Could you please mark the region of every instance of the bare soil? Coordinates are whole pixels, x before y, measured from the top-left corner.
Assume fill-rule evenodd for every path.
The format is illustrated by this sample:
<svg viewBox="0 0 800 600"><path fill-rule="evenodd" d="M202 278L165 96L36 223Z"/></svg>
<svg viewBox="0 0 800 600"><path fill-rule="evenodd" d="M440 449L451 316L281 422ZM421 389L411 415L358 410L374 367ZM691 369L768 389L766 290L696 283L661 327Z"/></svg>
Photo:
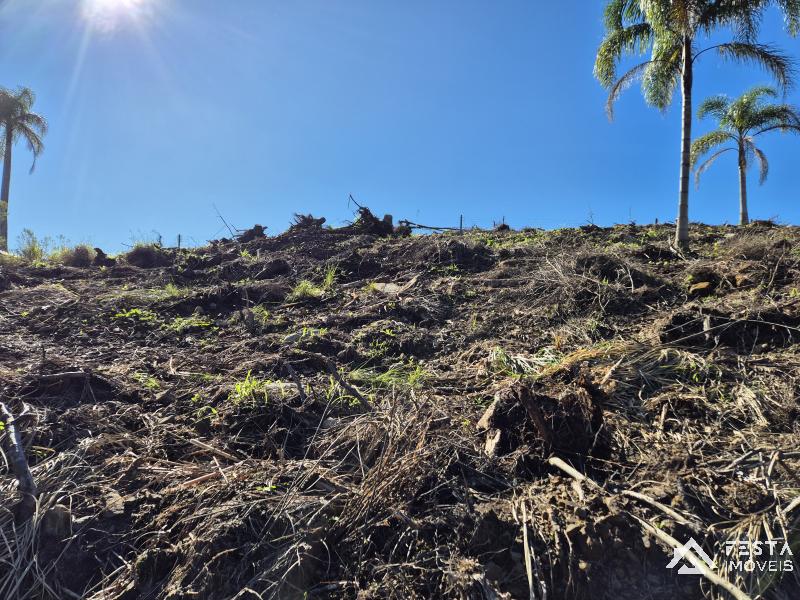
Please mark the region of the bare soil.
<svg viewBox="0 0 800 600"><path fill-rule="evenodd" d="M20 519L16 478L0 459L0 599L175 600L297 598L623 599L730 598L720 584L665 568L674 551L653 529L684 543L691 535L721 565L725 540L782 538L800 552L798 381L800 374L800 228L758 225L747 228L692 226L693 255L677 256L668 249L669 225L458 233L406 237L300 223L284 234L267 238L259 231L197 249L142 248L101 266L7 265L0 268L0 399L15 416L40 497L32 520ZM795 575L717 572L751 598L798 599L800 584Z"/></svg>

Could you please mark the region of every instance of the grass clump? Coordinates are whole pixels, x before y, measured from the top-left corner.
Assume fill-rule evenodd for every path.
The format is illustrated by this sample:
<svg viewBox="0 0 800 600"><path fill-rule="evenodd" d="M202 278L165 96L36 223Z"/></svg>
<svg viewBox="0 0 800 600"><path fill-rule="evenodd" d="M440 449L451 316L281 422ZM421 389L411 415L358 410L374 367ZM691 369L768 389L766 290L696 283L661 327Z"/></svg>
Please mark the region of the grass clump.
<svg viewBox="0 0 800 600"><path fill-rule="evenodd" d="M542 368L558 363L561 357L560 353L549 347L544 348L535 355L531 356L520 354L512 354L501 347L497 346L490 351L488 360L490 372L496 375L519 378L528 375L536 374Z"/></svg>
<svg viewBox="0 0 800 600"><path fill-rule="evenodd" d="M168 298L177 298L185 296L187 292L187 290L178 286L173 283L169 283L164 286L163 291L163 295Z"/></svg>
<svg viewBox="0 0 800 600"><path fill-rule="evenodd" d="M61 247L51 252L48 257L48 261L54 263L73 267L84 268L90 267L93 263L96 254L94 249L83 243L73 247Z"/></svg>
<svg viewBox="0 0 800 600"><path fill-rule="evenodd" d="M288 300L292 302L308 299L318 299L324 294L325 290L308 280L300 280L287 297Z"/></svg>
<svg viewBox="0 0 800 600"><path fill-rule="evenodd" d="M147 390L153 392L157 391L161 388L161 384L159 380L145 373L141 372L137 372L133 374L134 380L141 385Z"/></svg>
<svg viewBox="0 0 800 600"><path fill-rule="evenodd" d="M144 323L153 322L157 319L157 315L150 310L139 308L132 308L132 309L120 311L111 316L113 320L131 320Z"/></svg>
<svg viewBox="0 0 800 600"><path fill-rule="evenodd" d="M271 315L269 310L265 306L261 305L257 305L252 308L251 311L254 317L254 321L263 328L269 325Z"/></svg>
<svg viewBox="0 0 800 600"><path fill-rule="evenodd" d="M207 317L200 315L192 315L188 317L177 317L165 327L169 330L179 334L193 330L202 330L211 328L215 323Z"/></svg>
<svg viewBox="0 0 800 600"><path fill-rule="evenodd" d="M374 368L364 368L352 370L349 377L352 381L376 389L390 389L413 390L419 389L426 380L430 378L430 373L418 363L411 361L407 363L397 363L384 371Z"/></svg>
<svg viewBox="0 0 800 600"><path fill-rule="evenodd" d="M339 270L335 266L331 266L326 269L322 285L323 290L330 290L335 284L338 277Z"/></svg>
<svg viewBox="0 0 800 600"><path fill-rule="evenodd" d="M278 387L283 391L283 386L282 382L275 382L265 379L261 379L252 375L252 371L248 371L244 379L237 381L228 396L228 400L236 404L255 404L262 401L266 404L269 402L269 386Z"/></svg>

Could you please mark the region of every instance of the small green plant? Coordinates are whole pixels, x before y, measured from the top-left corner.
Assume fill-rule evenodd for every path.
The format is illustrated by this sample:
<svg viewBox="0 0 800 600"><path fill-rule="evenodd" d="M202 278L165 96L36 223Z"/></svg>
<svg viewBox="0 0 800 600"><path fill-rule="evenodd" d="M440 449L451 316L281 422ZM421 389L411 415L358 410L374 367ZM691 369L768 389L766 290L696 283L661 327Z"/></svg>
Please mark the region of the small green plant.
<svg viewBox="0 0 800 600"><path fill-rule="evenodd" d="M188 317L176 317L169 325L164 326L169 330L179 334L192 330L201 330L210 328L213 326L214 322L207 317L200 315L192 315Z"/></svg>
<svg viewBox="0 0 800 600"><path fill-rule="evenodd" d="M308 280L301 280L293 289L288 296L287 299L292 302L308 299L316 299L321 297L325 290L317 286L312 282Z"/></svg>
<svg viewBox="0 0 800 600"><path fill-rule="evenodd" d="M233 390L228 394L228 400L236 404L249 403L254 404L263 398L264 403L268 403L268 395L266 389L269 382L253 376L251 371L248 371L244 379L240 381L235 382Z"/></svg>
<svg viewBox="0 0 800 600"><path fill-rule="evenodd" d="M309 341L324 336L329 332L329 328L319 328L304 326L300 330L285 336L284 341L286 343L292 343L302 341Z"/></svg>
<svg viewBox="0 0 800 600"><path fill-rule="evenodd" d="M239 253L240 258L247 263L255 263L258 259L258 257L250 252L250 251L246 249L242 249Z"/></svg>
<svg viewBox="0 0 800 600"><path fill-rule="evenodd" d="M39 240L32 230L25 228L18 237L18 247L17 252L24 260L32 262L41 262L47 253L47 245L46 240Z"/></svg>
<svg viewBox="0 0 800 600"><path fill-rule="evenodd" d="M138 308L132 308L132 309L120 311L112 315L112 319L117 320L127 319L145 323L153 322L157 318L156 314L146 309Z"/></svg>
<svg viewBox="0 0 800 600"><path fill-rule="evenodd" d="M338 268L334 266L329 266L326 270L322 286L323 290L330 290L334 285L338 277Z"/></svg>
<svg viewBox="0 0 800 600"><path fill-rule="evenodd" d="M265 306L261 305L257 305L252 308L251 311L257 324L259 324L262 328L267 326L270 321L270 312Z"/></svg>
<svg viewBox="0 0 800 600"><path fill-rule="evenodd" d="M389 341L385 339L376 338L369 342L369 348L366 353L367 356L372 359L378 359L387 355L391 348Z"/></svg>
<svg viewBox="0 0 800 600"><path fill-rule="evenodd" d="M145 373L141 372L137 372L133 374L133 378L142 386L149 391L153 392L159 390L161 387L159 380Z"/></svg>
<svg viewBox="0 0 800 600"><path fill-rule="evenodd" d="M350 379L355 382L364 384L376 389L417 389L430 377L430 373L423 368L420 364L413 361L406 363L398 363L389 367L386 371L365 368L353 370L350 374Z"/></svg>
<svg viewBox="0 0 800 600"><path fill-rule="evenodd" d="M164 286L163 293L166 297L171 298L177 298L186 295L186 290L177 286L173 283L169 283Z"/></svg>

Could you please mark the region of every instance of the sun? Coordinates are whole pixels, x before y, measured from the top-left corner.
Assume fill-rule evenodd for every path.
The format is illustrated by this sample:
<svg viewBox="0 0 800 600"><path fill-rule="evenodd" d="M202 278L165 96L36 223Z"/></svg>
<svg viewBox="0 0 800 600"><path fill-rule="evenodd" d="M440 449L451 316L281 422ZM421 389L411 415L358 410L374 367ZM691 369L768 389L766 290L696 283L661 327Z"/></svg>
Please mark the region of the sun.
<svg viewBox="0 0 800 600"><path fill-rule="evenodd" d="M86 22L91 26L104 31L113 31L127 23L140 22L149 15L154 0L82 0L82 15Z"/></svg>

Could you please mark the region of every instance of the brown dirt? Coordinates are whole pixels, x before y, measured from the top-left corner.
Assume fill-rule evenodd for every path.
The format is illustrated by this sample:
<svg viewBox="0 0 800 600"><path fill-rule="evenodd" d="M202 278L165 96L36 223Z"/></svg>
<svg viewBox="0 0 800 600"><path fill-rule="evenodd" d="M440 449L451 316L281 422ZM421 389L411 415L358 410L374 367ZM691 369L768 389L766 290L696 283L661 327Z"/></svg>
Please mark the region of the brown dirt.
<svg viewBox="0 0 800 600"><path fill-rule="evenodd" d="M0 598L167 600L292 598L543 598L726 598L723 591L698 576L679 576L666 568L673 550L645 531L642 520L684 542L691 534L712 555L746 529L757 536L787 537L799 551L798 508L784 510L799 495L800 439L797 425L800 323L800 229L781 227L693 227L694 254L685 260L668 251L669 226L500 231L406 237L391 234L391 221L365 218L342 230L324 229L321 220L303 215L289 232L270 238L254 228L244 237L190 250L147 246L87 268L53 265L0 266L0 369L3 400L16 415L28 411L18 422L41 497L33 521L15 524L16 482L0 460ZM746 575L734 583L756 598L800 598L798 579L791 573L765 581ZM590 478L579 484L555 458Z"/></svg>

